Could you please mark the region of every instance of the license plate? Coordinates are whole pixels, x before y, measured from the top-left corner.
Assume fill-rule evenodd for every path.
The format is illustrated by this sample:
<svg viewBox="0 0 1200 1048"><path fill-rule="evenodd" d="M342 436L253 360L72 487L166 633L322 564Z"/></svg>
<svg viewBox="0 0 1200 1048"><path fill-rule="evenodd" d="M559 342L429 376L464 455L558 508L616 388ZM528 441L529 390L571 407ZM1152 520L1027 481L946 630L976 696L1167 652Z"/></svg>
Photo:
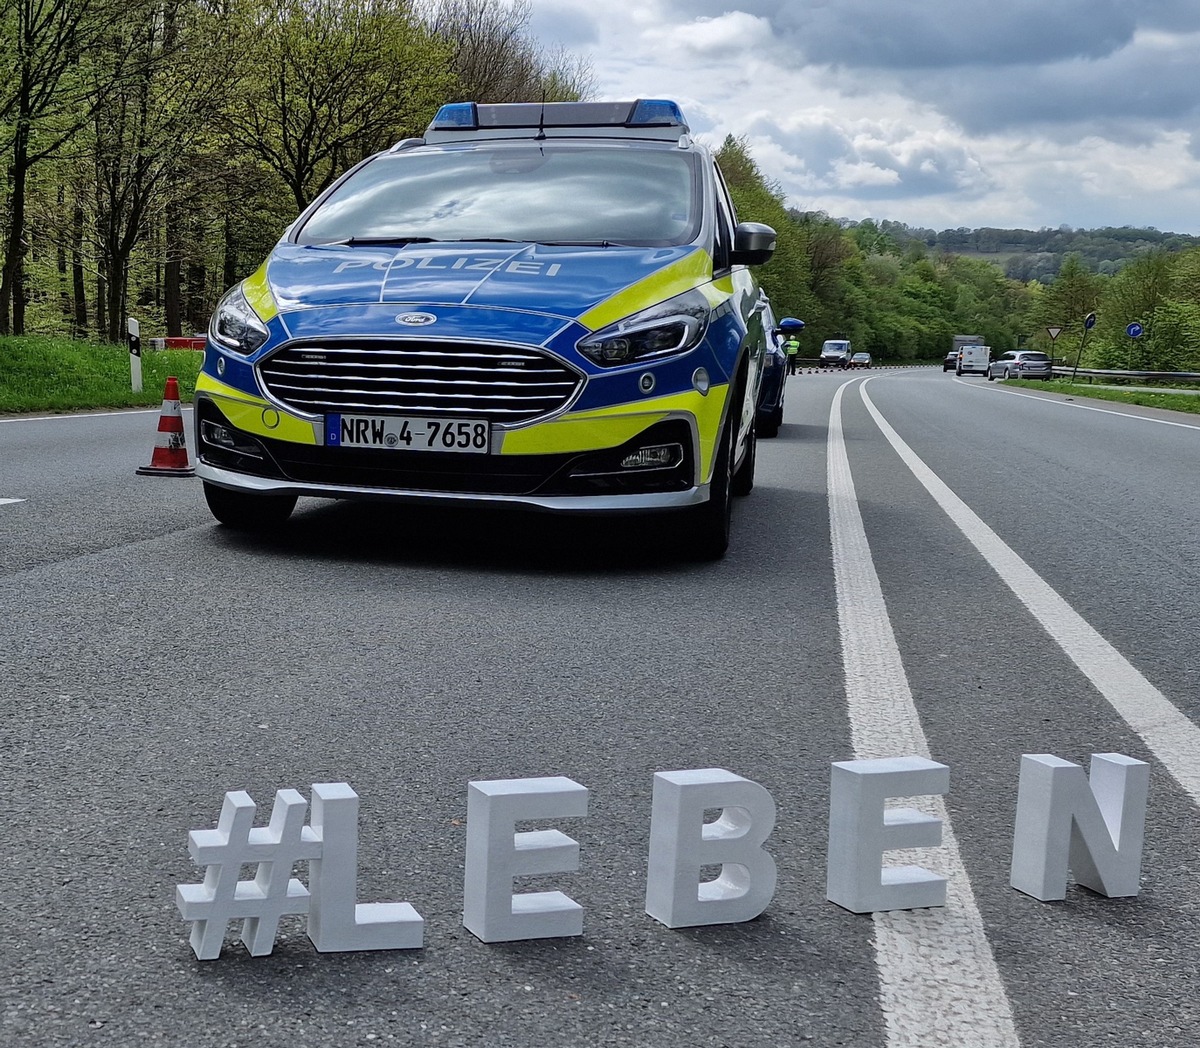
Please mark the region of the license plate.
<svg viewBox="0 0 1200 1048"><path fill-rule="evenodd" d="M445 453L488 453L490 446L490 424L487 420L475 419L331 414L326 416L326 446L378 448L388 450L440 452Z"/></svg>

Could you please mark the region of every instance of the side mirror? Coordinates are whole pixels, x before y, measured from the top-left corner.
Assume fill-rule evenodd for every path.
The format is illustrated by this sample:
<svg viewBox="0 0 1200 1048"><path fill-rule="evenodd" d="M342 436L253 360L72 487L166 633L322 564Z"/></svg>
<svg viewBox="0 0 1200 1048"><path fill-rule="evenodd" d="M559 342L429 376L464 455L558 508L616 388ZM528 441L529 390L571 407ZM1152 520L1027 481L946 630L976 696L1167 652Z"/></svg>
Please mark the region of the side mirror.
<svg viewBox="0 0 1200 1048"><path fill-rule="evenodd" d="M770 259L776 249L777 237L776 231L767 225L751 222L742 222L735 228L733 247L730 260L733 265L757 265L765 263Z"/></svg>

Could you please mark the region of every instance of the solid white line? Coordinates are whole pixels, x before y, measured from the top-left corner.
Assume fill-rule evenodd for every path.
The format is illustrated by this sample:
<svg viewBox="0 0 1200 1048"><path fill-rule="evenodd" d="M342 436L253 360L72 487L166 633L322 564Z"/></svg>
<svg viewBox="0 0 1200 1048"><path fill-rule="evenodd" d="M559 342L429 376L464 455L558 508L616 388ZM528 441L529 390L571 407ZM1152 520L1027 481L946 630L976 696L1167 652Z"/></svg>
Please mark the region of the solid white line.
<svg viewBox="0 0 1200 1048"><path fill-rule="evenodd" d="M25 501L24 499L18 498L0 498L0 505L4 505L18 503Z"/></svg>
<svg viewBox="0 0 1200 1048"><path fill-rule="evenodd" d="M1083 404L1052 399L1048 396L1039 396L1014 389L999 388L992 390L1044 403L1113 415L1124 418L1156 423L1186 429L1200 430L1200 425L1184 423L1161 419ZM965 382L956 377L955 381L967 386L979 387L978 383Z"/></svg>
<svg viewBox="0 0 1200 1048"><path fill-rule="evenodd" d="M941 797L926 797L910 802L942 820L942 845L929 851L929 865L948 877L946 907L874 914L875 946L883 1014L890 1048L925 1048L930 1045L1013 1048L1019 1045L1011 1010L968 879L944 803ZM827 464L831 530L838 613L853 747L857 758L908 755L929 756L929 749L910 690L865 533L842 433L841 403L847 383L836 390L830 413Z"/></svg>
<svg viewBox="0 0 1200 1048"><path fill-rule="evenodd" d="M924 464L877 410L862 383L861 398L882 432L915 476L1058 645L1114 709L1142 739L1181 787L1200 805L1200 728L1181 712L1081 616Z"/></svg>
<svg viewBox="0 0 1200 1048"><path fill-rule="evenodd" d="M0 418L0 424L35 421L44 421L74 419L88 419L152 413L157 414L161 412L161 407L142 409L123 409L92 413L68 413L45 416L24 416ZM190 410L191 405L182 405L181 410Z"/></svg>

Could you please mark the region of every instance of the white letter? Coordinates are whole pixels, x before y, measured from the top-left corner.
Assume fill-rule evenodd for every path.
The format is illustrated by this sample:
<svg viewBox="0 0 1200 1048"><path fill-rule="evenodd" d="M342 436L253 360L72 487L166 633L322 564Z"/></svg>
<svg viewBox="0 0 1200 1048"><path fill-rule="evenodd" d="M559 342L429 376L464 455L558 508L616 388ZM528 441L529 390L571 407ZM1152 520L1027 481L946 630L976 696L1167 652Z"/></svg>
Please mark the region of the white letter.
<svg viewBox="0 0 1200 1048"><path fill-rule="evenodd" d="M322 952L420 948L423 944L423 920L409 903L357 904L357 855L358 795L347 783L312 784L311 830L322 840L321 858L309 860L309 887L311 895L307 933L315 948Z"/></svg>
<svg viewBox="0 0 1200 1048"><path fill-rule="evenodd" d="M1149 764L1115 753L1092 755L1089 780L1080 766L1051 755L1022 755L1010 881L1012 887L1042 901L1065 899L1069 866L1079 884L1108 897L1129 897L1138 895L1141 858L1149 781Z"/></svg>
<svg viewBox="0 0 1200 1048"><path fill-rule="evenodd" d="M945 905L946 878L918 866L882 867L883 855L887 850L934 846L941 842L941 820L910 808L885 809L886 798L945 794L949 788L949 767L917 756L832 763L827 874L827 899L855 914Z"/></svg>
<svg viewBox="0 0 1200 1048"><path fill-rule="evenodd" d="M516 876L571 871L579 868L579 844L556 829L515 833L516 821L587 815L588 790L579 784L562 776L554 777L470 782L468 789L467 830L463 925L485 943L579 935L583 926L583 908L560 891L513 894L513 881Z"/></svg>
<svg viewBox="0 0 1200 1048"><path fill-rule="evenodd" d="M750 921L764 911L773 897L777 878L775 860L761 848L774 826L775 804L769 792L759 784L720 768L656 773L654 777L645 913L672 928ZM701 867L722 864L719 877L701 882ZM722 808L717 821L704 823L705 809Z"/></svg>
<svg viewBox="0 0 1200 1048"><path fill-rule="evenodd" d="M346 270L350 269L361 268L369 266L370 262L366 260L349 260L341 263L334 269L334 274L339 274Z"/></svg>

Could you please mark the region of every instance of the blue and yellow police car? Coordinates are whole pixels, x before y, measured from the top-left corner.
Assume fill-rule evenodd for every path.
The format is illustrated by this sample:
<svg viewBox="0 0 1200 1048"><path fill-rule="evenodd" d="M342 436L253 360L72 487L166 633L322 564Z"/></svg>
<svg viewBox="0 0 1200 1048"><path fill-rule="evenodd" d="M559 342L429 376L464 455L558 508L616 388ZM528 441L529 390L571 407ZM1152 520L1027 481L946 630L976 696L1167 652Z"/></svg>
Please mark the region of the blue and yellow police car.
<svg viewBox="0 0 1200 1048"><path fill-rule="evenodd" d="M732 496L750 492L755 464L755 409L766 343L765 298L748 268L770 259L776 238L769 226L739 221L711 151L694 141L676 103L641 99L634 102L443 105L422 138L405 140L351 168L297 218L260 268L225 295L213 314L195 397L196 466L213 516L228 527L263 530L285 521L300 496L405 500L457 504L502 503L565 512L674 512L680 518L679 541L694 557L719 558L729 545Z"/></svg>

